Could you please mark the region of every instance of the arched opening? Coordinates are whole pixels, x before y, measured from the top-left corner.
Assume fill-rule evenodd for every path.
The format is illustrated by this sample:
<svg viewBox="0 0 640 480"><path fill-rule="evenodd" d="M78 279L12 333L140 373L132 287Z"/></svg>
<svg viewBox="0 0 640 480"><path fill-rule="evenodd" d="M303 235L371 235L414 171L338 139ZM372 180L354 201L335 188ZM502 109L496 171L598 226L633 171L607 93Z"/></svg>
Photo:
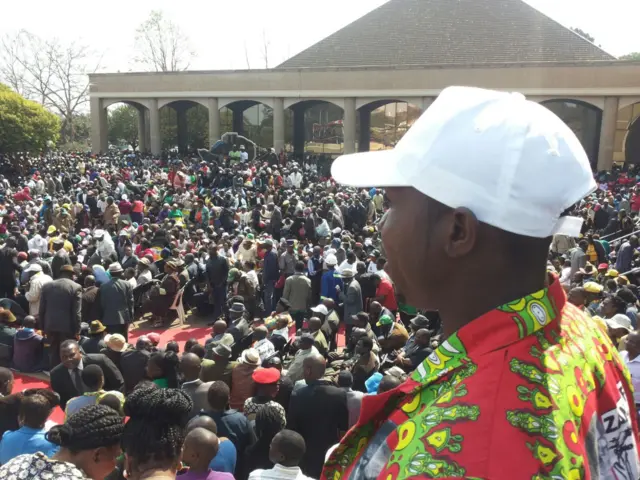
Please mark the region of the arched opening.
<svg viewBox="0 0 640 480"><path fill-rule="evenodd" d="M372 102L360 107L357 125L358 151L380 150L393 148L420 116L423 111L420 107L405 101L386 99Z"/></svg>
<svg viewBox="0 0 640 480"><path fill-rule="evenodd" d="M598 156L602 115L602 110L595 106L582 101L570 99L552 99L540 103L553 112L567 124L577 136L584 148L590 161L592 168L596 169Z"/></svg>
<svg viewBox="0 0 640 480"><path fill-rule="evenodd" d="M285 112L285 143L299 156L308 153L313 154L338 155L344 151L343 109L339 106L330 102L321 100L304 100L289 106Z"/></svg>
<svg viewBox="0 0 640 480"><path fill-rule="evenodd" d="M206 148L209 144L209 117L207 108L200 104L189 100L177 100L169 103L160 108L159 112L160 126L160 131L162 142L162 148L171 151L178 151L182 153L200 148Z"/></svg>
<svg viewBox="0 0 640 480"><path fill-rule="evenodd" d="M254 142L259 146L265 148L269 148L273 146L273 109L269 106L258 101L252 100L243 100L233 102L220 109L221 129L221 133L230 132L235 132L248 138Z"/></svg>
<svg viewBox="0 0 640 480"><path fill-rule="evenodd" d="M637 121L640 117L640 103L635 103L621 108L618 113L616 132L614 142L614 163L640 163L640 122Z"/></svg>
<svg viewBox="0 0 640 480"><path fill-rule="evenodd" d="M111 104L106 107L107 125L107 140L109 149L122 151L126 150L141 151L147 151L149 148L149 132L148 109L143 105L137 102L131 101L123 101Z"/></svg>

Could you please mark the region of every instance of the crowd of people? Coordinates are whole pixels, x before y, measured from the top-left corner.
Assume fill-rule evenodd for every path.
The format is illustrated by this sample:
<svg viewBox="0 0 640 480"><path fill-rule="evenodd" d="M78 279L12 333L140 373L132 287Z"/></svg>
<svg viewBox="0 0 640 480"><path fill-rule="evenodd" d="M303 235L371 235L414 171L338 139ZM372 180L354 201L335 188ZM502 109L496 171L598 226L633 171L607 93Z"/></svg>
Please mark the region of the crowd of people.
<svg viewBox="0 0 640 480"><path fill-rule="evenodd" d="M342 188L309 163L286 162L276 164L229 155L205 161L199 158L158 159L136 154L90 156L56 153L37 158L4 159L1 178L0 273L0 357L4 366L21 373L47 373L55 399L41 390L4 394L1 434L6 432L0 463L5 464L17 455L38 452L57 460L62 446L44 425L53 408L61 407L68 423L90 406L108 405L124 416L131 397L140 388L180 389L191 401L184 418L196 423L200 435L187 436L184 444L200 460L182 461L193 469L220 473L209 478L288 478L319 477L327 451L358 418L362 396L395 387L430 354L441 338L437 312L420 312L405 303L384 271L385 261L377 225L387 207L383 190ZM160 332L190 311L193 318L212 327L210 336L189 339L182 347L174 340L160 346ZM134 322L156 329L129 344L129 332ZM288 458L274 461L274 439L281 439ZM40 408L26 424L22 419L33 397ZM198 451L213 442L220 446L205 453ZM121 462L114 471L133 473Z"/></svg>
<svg viewBox="0 0 640 480"><path fill-rule="evenodd" d="M636 234L640 199L640 172L630 166L596 174L597 188L565 211L583 218L581 231L554 230L550 246L533 229L508 242L493 230L473 230L474 221L484 223L491 213L474 217L444 201L430 202L426 222L431 228L445 217L454 219L447 230L432 229L428 238L421 229L421 187L397 191L340 184L311 165L273 156L273 161L250 160L235 147L230 155L209 160L197 158L155 158L138 154L90 156L60 153L6 160L0 178L0 360L7 368L0 368L0 478L50 478L49 473L73 478L112 479L174 478L190 480L208 479L405 478L427 472L433 477L463 477L466 469L433 454L446 448L468 463L459 446L465 436L432 428L445 422L476 420L491 395L487 373L481 395L474 372L483 362L472 356L487 335L480 323L494 324L493 361L511 358L500 349L511 342L513 319L520 331L509 370L543 389L518 386L518 402L532 401L538 414L558 403L555 368L590 356L575 324L568 326L576 343L545 357L561 334L545 337L541 328L566 328L551 320L565 316L565 299L601 327L592 333L600 352L612 341L640 391L639 281L640 247ZM568 471L547 444L556 425L536 428L537 415L510 409L505 418L529 434L548 432L545 442L526 445L553 478L588 478ZM503 292L531 293L490 271L536 269L529 259L547 261L546 289L522 298L495 292L494 278ZM189 313L211 327L208 337L161 343L159 332ZM14 372L47 372L51 388L12 392ZM580 376L571 370L586 393L593 382L624 375L608 366L587 377L590 367L580 364ZM482 237L482 253L462 266L454 259L469 255L466 245ZM135 322L154 328L130 343L129 334ZM449 243L426 264L426 251L446 237ZM65 423L51 426L50 413L59 406L65 413ZM573 412L584 411L587 394L571 397ZM428 284L433 300L411 302ZM482 406L454 402L470 393ZM385 247L396 259L389 278ZM493 249L501 247L509 261L497 262ZM415 428L422 428L423 442L415 444ZM504 217L487 222L500 230ZM631 427L624 432L637 437L636 419ZM418 426L406 417L421 416ZM614 392L626 394L620 382ZM469 388L459 383L470 376Z"/></svg>

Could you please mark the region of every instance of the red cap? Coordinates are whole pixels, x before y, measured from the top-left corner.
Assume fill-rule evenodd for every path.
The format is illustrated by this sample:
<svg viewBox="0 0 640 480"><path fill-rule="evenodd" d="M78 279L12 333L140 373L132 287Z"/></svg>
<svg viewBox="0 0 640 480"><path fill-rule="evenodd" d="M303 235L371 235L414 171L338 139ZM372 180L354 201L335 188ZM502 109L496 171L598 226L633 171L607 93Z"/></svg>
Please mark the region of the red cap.
<svg viewBox="0 0 640 480"><path fill-rule="evenodd" d="M603 263L599 264L597 269L600 270L607 270L609 267L610 266L606 263Z"/></svg>
<svg viewBox="0 0 640 480"><path fill-rule="evenodd" d="M147 337L154 345L158 345L158 344L160 341L160 334L156 333L157 332L152 332L147 335Z"/></svg>
<svg viewBox="0 0 640 480"><path fill-rule="evenodd" d="M252 377L253 381L257 384L273 384L279 381L281 375L279 370L275 368L258 368L253 372Z"/></svg>

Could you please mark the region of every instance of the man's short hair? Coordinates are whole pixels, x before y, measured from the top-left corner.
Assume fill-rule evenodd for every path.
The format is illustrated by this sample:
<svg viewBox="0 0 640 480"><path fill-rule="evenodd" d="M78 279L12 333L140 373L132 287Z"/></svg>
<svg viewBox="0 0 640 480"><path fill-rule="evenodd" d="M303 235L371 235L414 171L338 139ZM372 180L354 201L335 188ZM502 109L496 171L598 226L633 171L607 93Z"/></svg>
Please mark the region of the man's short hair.
<svg viewBox="0 0 640 480"><path fill-rule="evenodd" d="M277 447L279 451L285 458L287 465L298 464L302 459L306 450L306 445L303 437L298 433L292 430L284 429L277 434L273 441L277 443Z"/></svg>
<svg viewBox="0 0 640 480"><path fill-rule="evenodd" d="M214 381L209 388L207 395L208 402L213 409L218 410L225 410L228 404L230 395L230 390L228 386L225 382L221 381Z"/></svg>
<svg viewBox="0 0 640 480"><path fill-rule="evenodd" d="M104 380L104 374L100 366L91 364L93 365L86 365L83 369L81 375L82 381L86 386L86 387L92 391L96 390L100 387Z"/></svg>
<svg viewBox="0 0 640 480"><path fill-rule="evenodd" d="M353 384L353 376L351 372L346 370L342 370L338 375L337 383L339 387L348 388L350 388Z"/></svg>

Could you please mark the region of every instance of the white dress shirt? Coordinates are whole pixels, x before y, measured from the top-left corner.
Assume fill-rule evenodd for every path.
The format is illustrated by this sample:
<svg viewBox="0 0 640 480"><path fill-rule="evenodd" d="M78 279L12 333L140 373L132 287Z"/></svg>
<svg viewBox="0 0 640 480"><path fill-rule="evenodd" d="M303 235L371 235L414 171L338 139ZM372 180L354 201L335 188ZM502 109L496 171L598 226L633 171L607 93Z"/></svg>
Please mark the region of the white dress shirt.
<svg viewBox="0 0 640 480"><path fill-rule="evenodd" d="M636 405L640 405L640 355L636 357L631 360L629 358L629 353L625 350L620 352L620 355L627 367L630 373L631 377L632 384L634 389L634 400Z"/></svg>
<svg viewBox="0 0 640 480"><path fill-rule="evenodd" d="M277 464L271 469L266 470L260 469L252 471L247 479L251 480L312 480L311 478L304 475L299 467L287 467Z"/></svg>

